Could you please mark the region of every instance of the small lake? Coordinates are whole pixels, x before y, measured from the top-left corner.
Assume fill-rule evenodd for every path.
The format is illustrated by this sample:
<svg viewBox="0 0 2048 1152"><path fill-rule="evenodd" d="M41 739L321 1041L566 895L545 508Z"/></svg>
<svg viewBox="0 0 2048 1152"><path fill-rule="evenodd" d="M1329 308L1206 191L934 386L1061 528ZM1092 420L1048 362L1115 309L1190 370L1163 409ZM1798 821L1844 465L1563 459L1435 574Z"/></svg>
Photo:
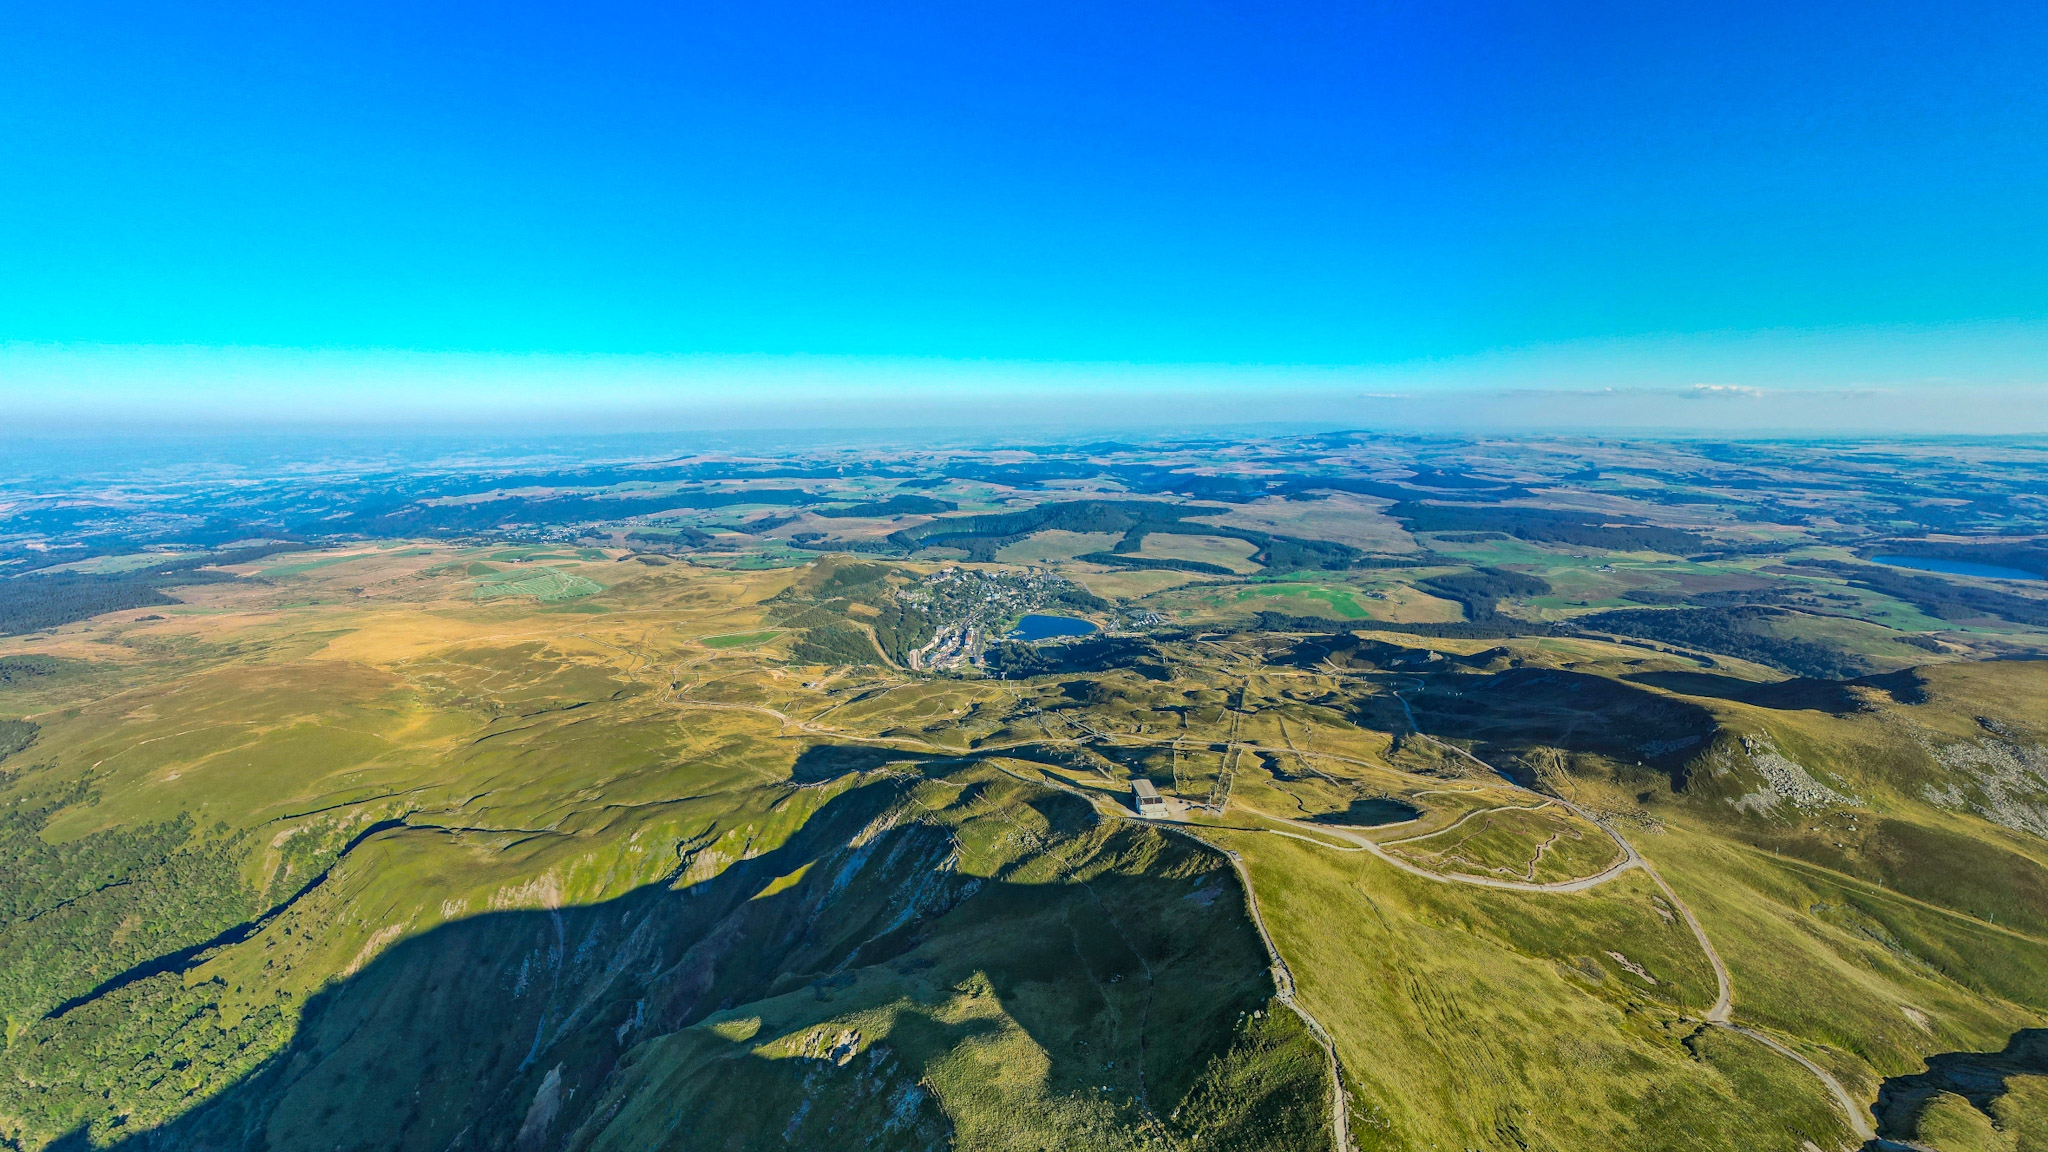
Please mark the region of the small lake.
<svg viewBox="0 0 2048 1152"><path fill-rule="evenodd" d="M1003 638L1030 642L1059 637L1087 635L1098 631L1097 626L1089 621L1072 617L1031 614L1022 617L1017 628Z"/></svg>
<svg viewBox="0 0 2048 1152"><path fill-rule="evenodd" d="M1401 823L1416 819L1421 815L1421 809L1402 801L1382 796L1355 800L1346 811L1321 814L1309 818L1314 822L1359 827L1373 827Z"/></svg>
<svg viewBox="0 0 2048 1152"><path fill-rule="evenodd" d="M2045 578L2033 572L2012 568L1946 559L1891 555L1875 555L1870 560L1883 565L1969 577L2011 580L2040 581Z"/></svg>

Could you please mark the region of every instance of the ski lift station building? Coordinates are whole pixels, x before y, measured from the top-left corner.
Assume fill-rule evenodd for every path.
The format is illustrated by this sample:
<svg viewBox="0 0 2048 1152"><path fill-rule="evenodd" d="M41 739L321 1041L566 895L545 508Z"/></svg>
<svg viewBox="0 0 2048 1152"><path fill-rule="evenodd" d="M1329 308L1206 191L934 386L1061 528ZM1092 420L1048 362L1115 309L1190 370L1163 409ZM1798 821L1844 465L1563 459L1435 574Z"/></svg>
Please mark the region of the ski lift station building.
<svg viewBox="0 0 2048 1152"><path fill-rule="evenodd" d="M1150 780L1138 779L1133 782L1133 792L1138 816L1150 818L1162 818L1169 814L1167 805Z"/></svg>

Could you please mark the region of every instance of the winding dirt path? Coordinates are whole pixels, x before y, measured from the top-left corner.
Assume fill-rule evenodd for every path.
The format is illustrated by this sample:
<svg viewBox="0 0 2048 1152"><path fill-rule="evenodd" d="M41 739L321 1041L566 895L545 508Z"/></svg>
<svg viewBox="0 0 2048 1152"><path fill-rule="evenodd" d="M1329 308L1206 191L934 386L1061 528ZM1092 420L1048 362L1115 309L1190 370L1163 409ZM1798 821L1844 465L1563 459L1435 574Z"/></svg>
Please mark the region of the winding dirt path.
<svg viewBox="0 0 2048 1152"><path fill-rule="evenodd" d="M1391 692L1400 703L1416 737L1483 768L1502 785L1564 808L1602 829L1616 843L1622 858L1600 873L1563 882L1533 883L1427 870L1395 856L1369 837L1334 826L1309 824L1246 809L1261 818L1315 835L1271 829L1263 830L1337 851L1365 851L1402 872L1435 882L1468 884L1502 891L1564 893L1586 891L1636 868L1643 869L1685 920L1716 975L1717 999L1702 1019L1705 1024L1745 1035L1801 1065L1828 1090L1854 1133L1866 1143L1876 1138L1875 1130L1842 1083L1820 1065L1767 1034L1732 1020L1733 988L1728 968L1693 911L1624 835L1576 802L1528 789L1471 752L1422 732L1405 697ZM1184 835L1226 855L1245 889L1248 910L1266 950L1279 999L1304 1022L1328 1057L1332 1087L1332 1129L1339 1152L1349 1148L1348 1125L1339 1058L1333 1038L1300 1000L1291 971L1263 921L1253 879L1240 854L1196 833L1200 826L1179 821L1152 820L1169 830ZM870 743L911 744L962 760L984 758L1011 748L1047 743L1083 745L1083 740L1050 736L962 750L911 737L883 737L843 732L802 720L765 705L672 699L675 706L752 712L777 720L787 730ZM1119 816L1138 820L1135 813L1047 774L1037 781L1005 768L1001 770L1019 779L1052 786L1085 799L1097 812L1108 806ZM1387 765L1343 755L1236 742L1240 748L1315 756L1391 771ZM1100 732L1076 723L1084 733L1108 744L1175 743L1174 738ZM1330 843L1329 836L1349 843Z"/></svg>
<svg viewBox="0 0 2048 1152"><path fill-rule="evenodd" d="M1334 1152L1349 1152L1348 1117L1339 1058L1333 1037L1300 1000L1292 972L1263 919L1253 879L1240 853L1199 834L1198 826L1182 822L1142 818L1107 799L1048 775L1038 778L1027 776L1004 765L991 762L992 767L1021 781L1053 788L1079 797L1101 816L1107 808L1109 816L1159 826L1164 831L1185 837L1223 855L1232 865L1245 893L1247 911L1268 958L1276 999L1301 1019L1326 1056L1330 1078L1331 1104L1331 1126Z"/></svg>
<svg viewBox="0 0 2048 1152"><path fill-rule="evenodd" d="M1576 892L1590 889L1615 878L1633 868L1647 866L1626 842L1622 842L1623 857L1606 869L1594 875L1556 882L1523 882L1452 872L1439 872L1423 868L1393 854L1368 837L1337 826L1320 825L1283 818L1241 805L1244 810L1267 820L1347 841L1353 847L1345 848L1309 837L1280 832L1273 832L1340 850L1365 851L1401 871L1429 880L1446 883L1460 883L1508 891L1537 892Z"/></svg>
<svg viewBox="0 0 2048 1152"><path fill-rule="evenodd" d="M1719 1026L1729 1026L1729 1019L1732 1008L1732 981L1725 963L1690 907L1681 899L1650 863L1640 860L1641 866L1684 918L1713 969L1717 982L1717 999L1705 1015L1705 1022ZM1828 1083L1840 1094L1841 1086L1827 1076Z"/></svg>
<svg viewBox="0 0 2048 1152"><path fill-rule="evenodd" d="M1451 824L1437 830L1403 838L1378 841L1383 847L1411 843L1433 838L1451 832L1473 818L1501 811L1539 811L1550 806L1550 801L1546 800L1537 804L1525 805L1502 805L1486 808L1476 808L1466 813Z"/></svg>
<svg viewBox="0 0 2048 1152"><path fill-rule="evenodd" d="M1330 1079L1331 1107L1330 1122L1335 1152L1350 1152L1352 1147L1348 1133L1348 1113L1339 1057L1334 1039L1300 1000L1292 973L1263 920L1250 871L1239 853L1182 828L1171 828L1177 832L1220 852L1230 861L1244 889L1248 912L1268 956L1277 999L1299 1017L1325 1053Z"/></svg>
<svg viewBox="0 0 2048 1152"><path fill-rule="evenodd" d="M1756 1029L1726 1021L1719 1021L1715 1026L1747 1036L1801 1065L1823 1083L1833 1096L1838 1107L1842 1110L1856 1136L1867 1144L1878 1139L1875 1129L1863 1115L1863 1111L1841 1083L1830 1073L1812 1060L1769 1035ZM1899 1147L1887 1143L1880 1146Z"/></svg>
<svg viewBox="0 0 2048 1152"><path fill-rule="evenodd" d="M1626 853L1629 865L1641 867L1683 917L1716 975L1718 998L1702 1019L1708 1025L1740 1033L1797 1062L1818 1079L1833 1098L1852 1131L1865 1143L1876 1140L1876 1132L1863 1110L1837 1078L1814 1061L1760 1030L1732 1021L1733 988L1729 970L1692 909L1620 832L1596 818L1592 813L1572 801L1557 796L1555 801L1604 829ZM1487 769L1508 785L1537 796L1544 795L1515 783L1512 778L1468 751L1421 732L1409 703L1398 693L1392 693L1400 703L1416 736L1439 748L1453 752Z"/></svg>

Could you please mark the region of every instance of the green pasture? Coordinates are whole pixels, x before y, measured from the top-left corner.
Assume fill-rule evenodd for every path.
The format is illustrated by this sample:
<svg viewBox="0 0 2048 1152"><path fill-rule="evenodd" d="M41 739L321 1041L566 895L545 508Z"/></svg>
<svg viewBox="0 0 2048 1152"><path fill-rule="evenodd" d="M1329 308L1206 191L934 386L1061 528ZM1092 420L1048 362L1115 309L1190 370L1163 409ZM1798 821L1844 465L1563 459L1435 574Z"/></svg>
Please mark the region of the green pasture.
<svg viewBox="0 0 2048 1152"><path fill-rule="evenodd" d="M290 559L259 569L259 575L272 578L292 576L344 563L374 559L371 555L360 554L320 557L310 559Z"/></svg>
<svg viewBox="0 0 2048 1152"><path fill-rule="evenodd" d="M1410 877L1360 853L1342 853L1276 836L1209 832L1243 854L1305 1001L1335 1036L1363 1121L1356 1126L1361 1149L1499 1148L1498 1125L1512 1124L1512 1139L1532 1147L1697 1150L1797 1147L1803 1138L1838 1148L1849 1133L1818 1084L1740 1047L1705 1058L1684 1043L1696 1028L1686 1020L1712 1002L1715 982L1689 931L1658 913L1656 889L1638 873L1584 894L1496 893ZM1614 1104L1647 1097L1661 1102L1654 1111ZM1643 969L1655 983L1646 982L1609 953ZM1356 909L1353 915L1332 917L1335 906ZM1514 1068L1506 1077L1484 1070Z"/></svg>
<svg viewBox="0 0 2048 1152"><path fill-rule="evenodd" d="M1364 619L1372 614L1354 599L1355 589L1296 584L1261 582L1235 591L1234 600L1241 603L1248 600L1273 600L1278 609L1284 611L1305 609L1317 615L1333 615L1346 619ZM1319 609L1315 607L1316 602L1323 606Z"/></svg>
<svg viewBox="0 0 2048 1152"><path fill-rule="evenodd" d="M479 578L473 596L477 599L483 600L522 596L531 596L548 603L570 600L602 592L605 586L582 574L551 569L536 572L514 569Z"/></svg>
<svg viewBox="0 0 2048 1152"><path fill-rule="evenodd" d="M1259 571L1259 566L1250 559L1258 547L1248 541L1230 537L1153 533L1146 536L1136 556L1153 559L1178 559L1217 565L1244 574Z"/></svg>
<svg viewBox="0 0 2048 1152"><path fill-rule="evenodd" d="M708 647L720 649L745 648L767 642L783 634L782 630L768 630L745 633L731 634L701 638L699 642Z"/></svg>
<svg viewBox="0 0 2048 1152"><path fill-rule="evenodd" d="M1121 533L1082 533L1056 529L1037 532L1023 539L1004 546L996 552L996 559L1006 563L1027 564L1048 564L1071 561L1076 557L1091 552L1106 552L1121 539Z"/></svg>

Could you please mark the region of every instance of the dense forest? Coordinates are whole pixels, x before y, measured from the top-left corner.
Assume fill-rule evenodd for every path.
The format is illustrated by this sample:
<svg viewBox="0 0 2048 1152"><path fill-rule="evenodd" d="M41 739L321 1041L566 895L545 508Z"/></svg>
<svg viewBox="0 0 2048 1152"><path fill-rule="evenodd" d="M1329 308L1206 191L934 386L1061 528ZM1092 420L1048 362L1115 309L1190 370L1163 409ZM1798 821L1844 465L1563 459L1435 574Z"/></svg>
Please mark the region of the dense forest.
<svg viewBox="0 0 2048 1152"><path fill-rule="evenodd" d="M185 970L203 947L251 920L275 894L255 891L242 880L239 864L248 842L220 826L202 827L185 813L166 821L109 829L51 845L39 833L56 811L94 799L81 782L62 794L43 793L0 811L0 1011L10 1022L8 1044L0 1053L0 1114L46 1127L71 1126L93 1115L111 1091L121 1093L129 1126L147 1128L231 1083L289 1040L295 1017L278 1004L261 1005L239 1020L222 1019L218 981L187 983Z"/></svg>
<svg viewBox="0 0 2048 1152"><path fill-rule="evenodd" d="M975 561L991 560L998 549L1040 531L1059 530L1083 533L1126 532L1136 525L1150 521L1166 523L1214 509L1177 508L1147 501L1086 500L1050 503L1012 512L991 513L940 520L900 530L889 535L890 542L906 550L934 547L964 548Z"/></svg>
<svg viewBox="0 0 2048 1152"><path fill-rule="evenodd" d="M1553 625L1520 621L1506 616L1496 616L1487 621L1425 622L1407 623L1384 621L1360 621L1357 626L1375 631L1447 639L1498 639L1525 636L1564 634L1565 630ZM1271 610L1258 612L1251 620L1249 630L1290 633L1327 633L1331 626L1330 618L1295 615Z"/></svg>
<svg viewBox="0 0 2048 1152"><path fill-rule="evenodd" d="M508 497L470 502L437 504L410 503L402 506L352 512L344 516L304 527L323 534L346 533L374 537L456 536L520 525L550 525L622 519L680 509L711 509L745 505L806 505L824 503L828 497L795 488L695 491L652 496L582 496Z"/></svg>
<svg viewBox="0 0 2048 1152"><path fill-rule="evenodd" d="M1576 618L1573 623L1584 628L1632 636L1741 658L1798 675L1819 678L1849 678L1873 670L1860 657L1811 641L1774 635L1768 630L1771 621L1793 615L1782 609L1758 606L1740 606L1731 608L1625 609L1602 612Z"/></svg>
<svg viewBox="0 0 2048 1152"><path fill-rule="evenodd" d="M1621 552L1652 551L1680 555L1701 550L1709 544L1706 538L1692 532L1649 525L1627 523L1576 512L1504 506L1448 506L1405 501L1387 508L1387 514L1401 521L1410 532L1501 532L1530 542L1553 543Z"/></svg>
<svg viewBox="0 0 2048 1152"><path fill-rule="evenodd" d="M1968 585L1933 576L1915 574L1884 566L1822 560L1802 560L1791 563L1790 567L1816 571L1847 580L1850 585L1905 600L1930 616L1952 621L1964 621L1993 616L2030 626L2048 626L2048 601Z"/></svg>
<svg viewBox="0 0 2048 1152"><path fill-rule="evenodd" d="M1551 585L1540 578L1493 567L1478 567L1470 571L1431 578L1421 582L1423 587L1435 594L1460 603L1469 621L1480 622L1494 619L1499 599L1546 595L1552 591Z"/></svg>
<svg viewBox="0 0 2048 1152"><path fill-rule="evenodd" d="M1970 543L1916 539L1880 541L1858 549L1858 555L1866 559L1878 555L1899 555L1919 558L1948 560L2012 568L2048 579L2048 547L2038 543Z"/></svg>
<svg viewBox="0 0 2048 1152"><path fill-rule="evenodd" d="M17 1021L34 1019L75 1001L134 966L209 938L255 914L261 895L241 882L235 839L218 829L202 830L186 813L164 822L109 829L51 845L39 833L54 813L91 798L82 783L61 794L47 795L0 810L0 957L0 1014Z"/></svg>
<svg viewBox="0 0 2048 1152"><path fill-rule="evenodd" d="M1175 465L1118 465L1104 470L1134 492L1178 495L1240 504L1267 497L1290 499L1318 499L1317 493L1340 492L1392 500L1432 499L1454 501L1494 501L1532 496L1531 490L1507 482L1469 477L1425 468L1403 483L1362 477L1304 474L1221 475L1186 471ZM1305 461L1319 458L1311 456L1298 458Z"/></svg>
<svg viewBox="0 0 2048 1152"><path fill-rule="evenodd" d="M904 601L896 595L890 567L872 563L848 563L826 573L813 584L786 589L771 601L780 609L779 623L802 632L791 648L793 657L808 663L839 665L871 665L878 662L878 651L899 666L908 662L909 654L930 641L935 627L925 607ZM855 603L872 610L863 620L874 636L851 623Z"/></svg>
<svg viewBox="0 0 2048 1152"><path fill-rule="evenodd" d="M1181 571L1193 573L1232 576L1237 574L1233 569L1212 563L1175 558L1160 558L1120 555L1113 552L1094 552L1080 555L1075 558L1081 561L1130 569Z"/></svg>
<svg viewBox="0 0 2048 1152"><path fill-rule="evenodd" d="M660 531L637 530L626 533L625 540L637 548L644 550L667 551L699 547L712 542L716 538L709 533L684 525Z"/></svg>
<svg viewBox="0 0 2048 1152"><path fill-rule="evenodd" d="M959 506L951 501L912 494L898 494L887 499L818 509L816 515L829 518L884 518L909 514L934 514L955 511Z"/></svg>
<svg viewBox="0 0 2048 1152"><path fill-rule="evenodd" d="M180 603L164 591L171 587L231 581L239 577L219 570L219 566L247 563L267 555L307 547L297 543L280 543L174 560L124 572L100 574L65 572L44 574L30 573L0 580L0 635L18 635L53 628L104 613Z"/></svg>
<svg viewBox="0 0 2048 1152"><path fill-rule="evenodd" d="M1258 548L1252 560L1267 568L1292 570L1309 569L1341 570L1356 566L1363 556L1357 549L1340 543L1274 535L1254 530L1162 517L1142 520L1130 526L1110 552L1119 555L1137 552L1148 534L1204 535L1243 540ZM1213 564L1179 570L1232 574L1230 570ZM1158 564L1130 566L1163 567Z"/></svg>
<svg viewBox="0 0 2048 1152"><path fill-rule="evenodd" d="M1229 503L1245 503L1267 496L1275 485L1270 477L1202 474L1184 471L1173 465L1127 465L1109 469L1111 473L1131 491L1152 494L1170 494Z"/></svg>
<svg viewBox="0 0 2048 1152"><path fill-rule="evenodd" d="M32 722L24 720L0 720L0 762L24 750L32 744L39 730L38 726Z"/></svg>
<svg viewBox="0 0 2048 1152"><path fill-rule="evenodd" d="M970 537L1015 540L1041 530L1061 530L1086 533L1122 532L1147 521L1168 522L1215 509L1177 507L1148 501L1080 500L1049 503L1015 511L977 514L906 528L892 535L903 547L942 546L941 542Z"/></svg>
<svg viewBox="0 0 2048 1152"><path fill-rule="evenodd" d="M884 555L897 553L899 549L885 541L863 539L845 540L834 540L822 533L805 532L792 535L788 541L791 546L810 551L837 553L854 553Z"/></svg>
<svg viewBox="0 0 2048 1152"><path fill-rule="evenodd" d="M811 664L865 666L879 663L876 647L866 634L841 621L821 619L804 626L801 636L791 645L791 654L799 661Z"/></svg>
<svg viewBox="0 0 2048 1152"><path fill-rule="evenodd" d="M154 582L66 573L46 576L27 575L0 582L0 635L15 635L45 630L104 613L175 604L179 601L163 592ZM202 578L183 581L187 583L205 582Z"/></svg>
<svg viewBox="0 0 2048 1152"><path fill-rule="evenodd" d="M1299 499L1316 492L1339 492L1397 501L1430 500L1434 501L1487 502L1530 497L1536 494L1520 486L1467 490L1444 490L1358 477L1301 475L1288 478L1274 486L1273 493L1292 499Z"/></svg>

